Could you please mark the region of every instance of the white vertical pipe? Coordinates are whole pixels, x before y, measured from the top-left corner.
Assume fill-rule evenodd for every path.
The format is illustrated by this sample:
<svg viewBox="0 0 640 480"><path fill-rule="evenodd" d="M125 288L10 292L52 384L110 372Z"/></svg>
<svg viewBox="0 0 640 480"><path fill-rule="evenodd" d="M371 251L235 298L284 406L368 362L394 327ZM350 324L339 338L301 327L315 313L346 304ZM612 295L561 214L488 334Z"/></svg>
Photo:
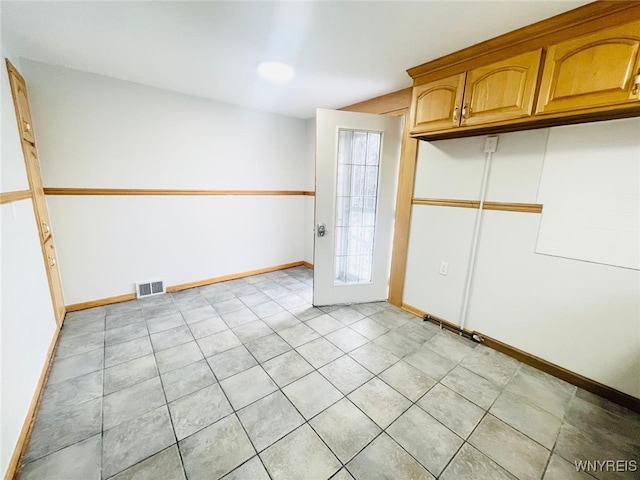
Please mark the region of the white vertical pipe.
<svg viewBox="0 0 640 480"><path fill-rule="evenodd" d="M492 162L493 152L486 147L485 159L480 196L480 203L475 222L467 276L465 287L461 314L460 319L460 329L466 328L469 302L475 267L481 223L483 215L483 209L486 197L489 174Z"/></svg>

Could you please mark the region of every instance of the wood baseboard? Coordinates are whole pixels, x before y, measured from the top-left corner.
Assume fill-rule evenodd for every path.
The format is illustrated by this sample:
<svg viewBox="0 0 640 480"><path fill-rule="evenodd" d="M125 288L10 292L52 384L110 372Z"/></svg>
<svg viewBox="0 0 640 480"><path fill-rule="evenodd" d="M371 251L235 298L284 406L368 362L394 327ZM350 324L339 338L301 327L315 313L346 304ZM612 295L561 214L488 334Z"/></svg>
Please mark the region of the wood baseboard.
<svg viewBox="0 0 640 480"><path fill-rule="evenodd" d="M310 269L313 269L314 268L313 264L306 261L304 261L302 262L303 266L304 266Z"/></svg>
<svg viewBox="0 0 640 480"><path fill-rule="evenodd" d="M276 196L280 195L289 196L314 196L315 192L311 191L295 190L213 190L191 189L128 189L106 188L77 188L55 187L45 187L43 192L47 195L73 195L88 196L92 195L103 196L157 196L161 195L178 196L238 196L242 195L255 196Z"/></svg>
<svg viewBox="0 0 640 480"><path fill-rule="evenodd" d="M135 293L130 293L96 300L68 305L66 307L66 312L72 312L101 306L133 300L137 298Z"/></svg>
<svg viewBox="0 0 640 480"><path fill-rule="evenodd" d="M28 443L32 430L37 410L39 406L44 388L49 375L52 363L58 344L60 328L56 327L55 331L48 350L46 359L29 408L20 434L13 453L7 468L4 479L9 480L16 478L19 468L21 459Z"/></svg>
<svg viewBox="0 0 640 480"><path fill-rule="evenodd" d="M208 285L225 281L237 279L260 274L297 267L303 265L302 261L288 263L270 267L226 275L203 280L181 284L167 287L167 292L174 292L191 288Z"/></svg>
<svg viewBox="0 0 640 480"><path fill-rule="evenodd" d="M637 412L640 412L640 399L566 369L557 365L476 331L464 330L469 335L478 335L482 337L484 345L507 355L521 362L604 398ZM410 305L404 304L400 308L421 318L429 314L431 323L442 324L442 327L455 332L459 332L458 325L430 314Z"/></svg>
<svg viewBox="0 0 640 480"><path fill-rule="evenodd" d="M191 288L208 285L225 281L286 269L304 265L311 269L313 266L307 262L299 261L254 270L236 273L207 279L180 284L167 287L167 293L175 292ZM137 299L135 292L126 294L100 299L68 305L66 307L67 312L77 311Z"/></svg>

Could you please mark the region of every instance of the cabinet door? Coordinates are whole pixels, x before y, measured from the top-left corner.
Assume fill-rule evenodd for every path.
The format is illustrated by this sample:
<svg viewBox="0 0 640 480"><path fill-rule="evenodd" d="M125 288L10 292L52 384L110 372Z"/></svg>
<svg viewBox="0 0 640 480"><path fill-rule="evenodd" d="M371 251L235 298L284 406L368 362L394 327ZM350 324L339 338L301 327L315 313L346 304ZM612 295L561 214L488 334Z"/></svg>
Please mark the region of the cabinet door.
<svg viewBox="0 0 640 480"><path fill-rule="evenodd" d="M412 134L453 128L459 126L460 112L465 79L465 73L414 87L413 92L410 119Z"/></svg>
<svg viewBox="0 0 640 480"><path fill-rule="evenodd" d="M55 249L52 236L43 244L44 256L47 268L48 278L52 299L56 321L59 326L62 324L65 312L65 308L61 282L60 277Z"/></svg>
<svg viewBox="0 0 640 480"><path fill-rule="evenodd" d="M36 214L36 218L38 222L38 229L43 242L48 239L51 234L51 230L46 201L42 183L40 166L36 150L34 146L27 144L25 146L26 162L29 182L33 192L34 207Z"/></svg>
<svg viewBox="0 0 640 480"><path fill-rule="evenodd" d="M539 70L542 50L541 49L469 71L467 75L461 125L466 126L491 123L530 116L533 111L535 89Z"/></svg>
<svg viewBox="0 0 640 480"><path fill-rule="evenodd" d="M637 74L640 67L639 49L640 41L640 21L631 23L567 41L549 47L543 70L543 75L536 113L548 113L600 109L615 105L638 102L639 96L632 93L633 79Z"/></svg>
<svg viewBox="0 0 640 480"><path fill-rule="evenodd" d="M19 131L22 139L32 144L35 143L34 135L25 82L23 78L20 74L7 59L7 65L10 82L14 99L14 103L18 124Z"/></svg>

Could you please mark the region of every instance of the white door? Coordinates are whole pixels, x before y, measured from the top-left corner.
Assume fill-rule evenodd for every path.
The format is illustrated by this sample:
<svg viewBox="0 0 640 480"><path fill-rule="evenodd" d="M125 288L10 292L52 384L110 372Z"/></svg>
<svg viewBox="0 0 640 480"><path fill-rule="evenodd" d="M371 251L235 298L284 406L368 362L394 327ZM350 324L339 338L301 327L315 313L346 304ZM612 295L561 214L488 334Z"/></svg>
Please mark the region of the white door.
<svg viewBox="0 0 640 480"><path fill-rule="evenodd" d="M389 116L318 109L316 119L316 187L315 210L314 285L314 306L387 300L392 246L395 204L401 141L402 118Z"/></svg>

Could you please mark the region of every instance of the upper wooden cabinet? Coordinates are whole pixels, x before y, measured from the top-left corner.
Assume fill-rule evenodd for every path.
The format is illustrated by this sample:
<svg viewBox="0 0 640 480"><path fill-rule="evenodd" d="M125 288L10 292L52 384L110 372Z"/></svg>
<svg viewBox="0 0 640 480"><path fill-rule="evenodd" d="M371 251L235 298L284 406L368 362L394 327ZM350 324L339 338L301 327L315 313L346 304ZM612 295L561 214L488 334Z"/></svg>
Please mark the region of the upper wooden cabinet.
<svg viewBox="0 0 640 480"><path fill-rule="evenodd" d="M571 112L598 109L638 101L639 97L637 88L633 93L635 85L634 79L640 72L640 20L616 28L612 28L550 46L547 52L536 113Z"/></svg>
<svg viewBox="0 0 640 480"><path fill-rule="evenodd" d="M461 125L467 126L499 122L531 115L533 110L535 89L541 58L541 50L537 50L489 65L471 70L467 74L464 98L461 117Z"/></svg>
<svg viewBox="0 0 640 480"><path fill-rule="evenodd" d="M415 87L413 90L412 105L410 119L412 133L448 129L459 125L465 79L464 73Z"/></svg>
<svg viewBox="0 0 640 480"><path fill-rule="evenodd" d="M541 57L541 49L478 68L456 75L414 87L411 112L411 134L418 134L466 126L495 123L528 116L532 114L535 89Z"/></svg>
<svg viewBox="0 0 640 480"><path fill-rule="evenodd" d="M407 71L414 81L410 118L410 135L431 140L497 133L593 121L640 116L640 2L599 1L522 28L412 68Z"/></svg>

